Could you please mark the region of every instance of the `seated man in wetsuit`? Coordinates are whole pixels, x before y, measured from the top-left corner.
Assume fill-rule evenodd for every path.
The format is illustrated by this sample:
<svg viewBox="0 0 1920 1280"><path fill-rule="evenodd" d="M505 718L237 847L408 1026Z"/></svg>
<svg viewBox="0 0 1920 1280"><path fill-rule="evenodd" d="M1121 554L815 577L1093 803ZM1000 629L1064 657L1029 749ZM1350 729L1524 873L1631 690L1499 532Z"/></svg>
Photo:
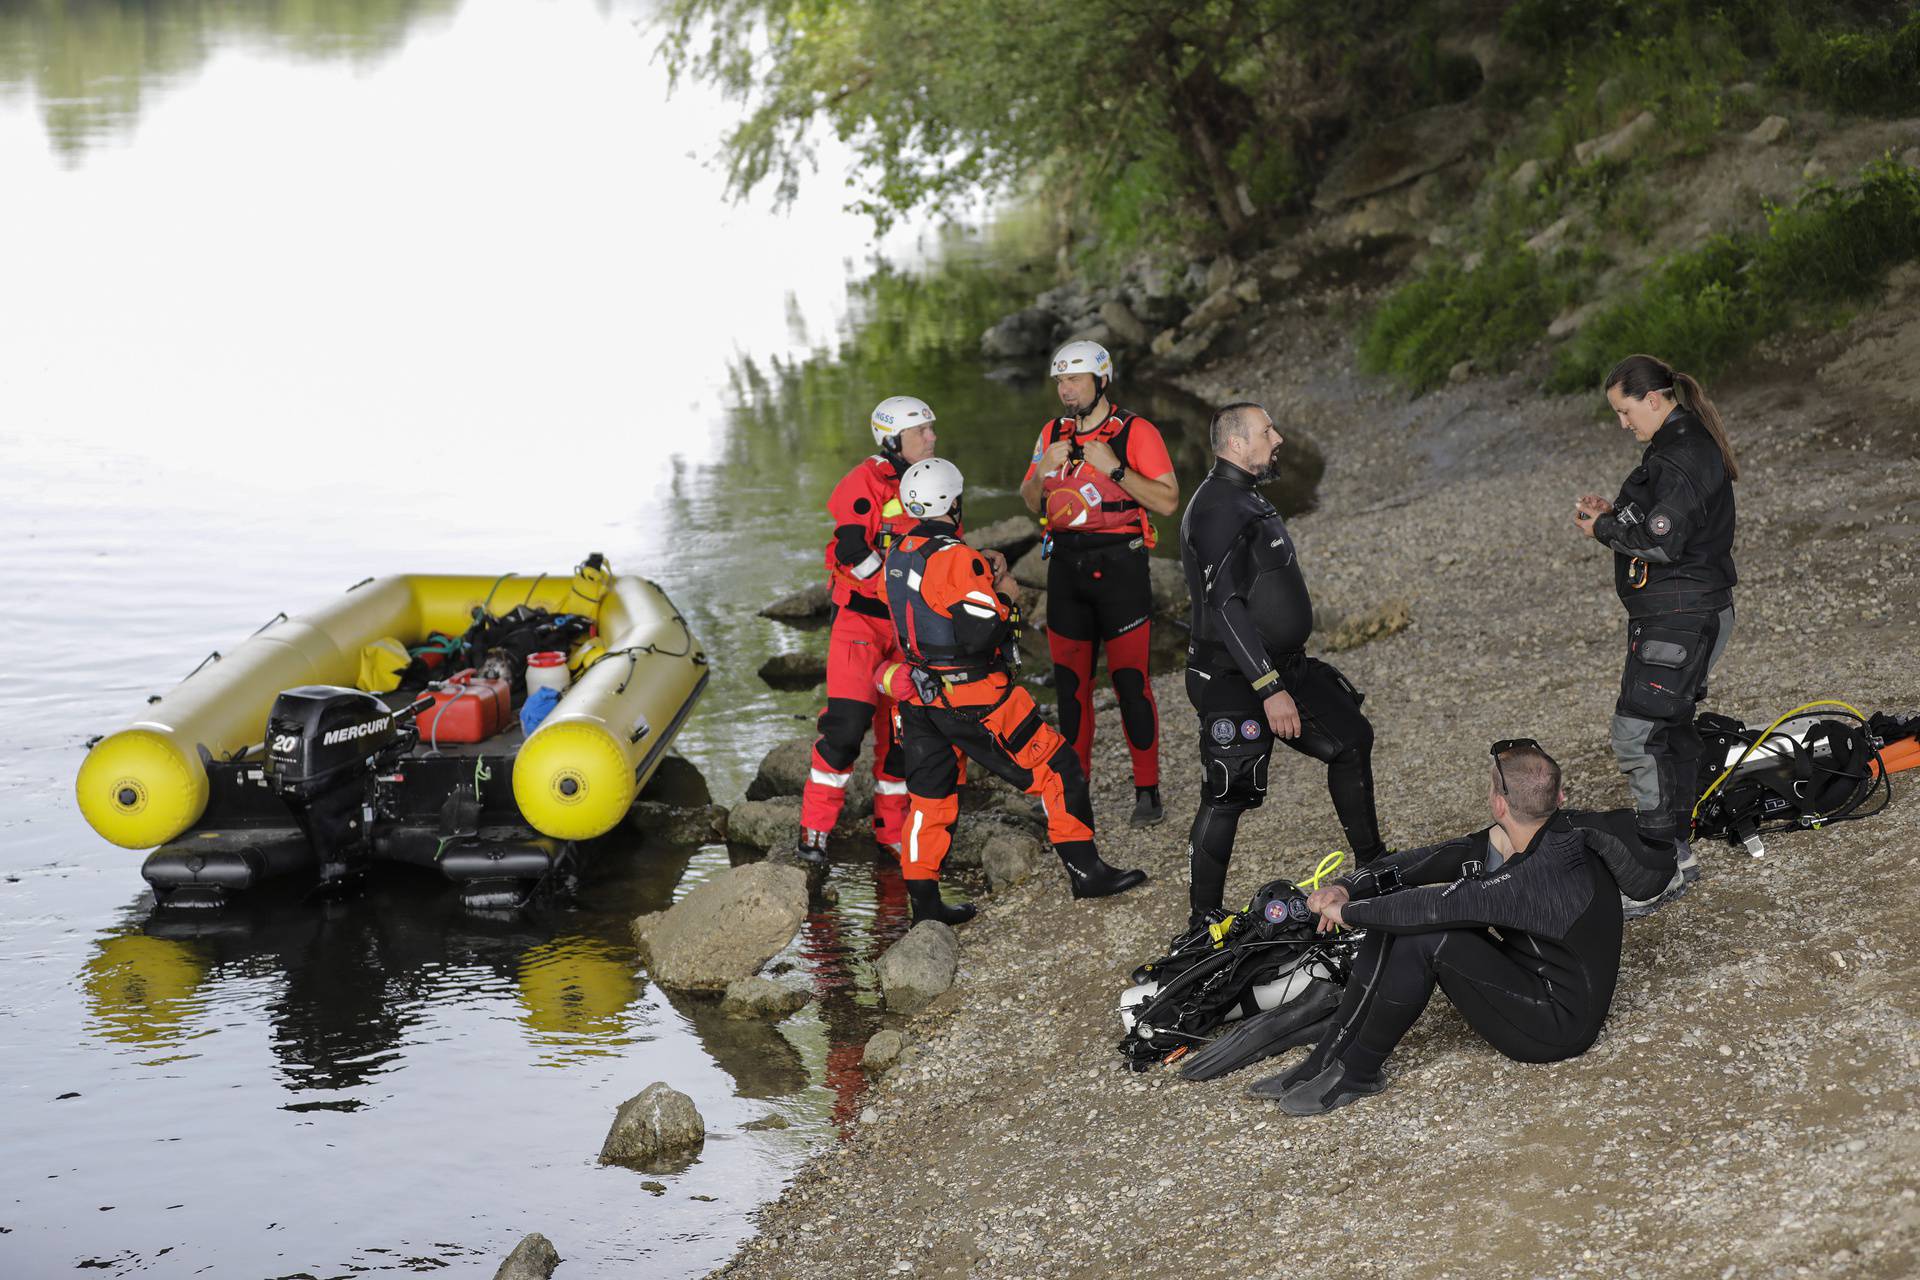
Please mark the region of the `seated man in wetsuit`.
<svg viewBox="0 0 1920 1280"><path fill-rule="evenodd" d="M1319 1044L1299 1066L1251 1086L1253 1096L1275 1098L1292 1115L1317 1115L1384 1089L1383 1062L1421 1014L1437 982L1475 1030L1508 1057L1527 1062L1552 1062L1578 1056L1596 1042L1617 980L1623 928L1620 894L1639 900L1658 891L1666 877L1638 847L1632 812L1590 813L1563 811L1560 768L1535 741L1520 739L1494 743L1488 798L1494 826L1445 843L1387 854L1309 896L1308 906L1321 916L1321 931L1337 926L1365 929L1341 1003Z"/></svg>

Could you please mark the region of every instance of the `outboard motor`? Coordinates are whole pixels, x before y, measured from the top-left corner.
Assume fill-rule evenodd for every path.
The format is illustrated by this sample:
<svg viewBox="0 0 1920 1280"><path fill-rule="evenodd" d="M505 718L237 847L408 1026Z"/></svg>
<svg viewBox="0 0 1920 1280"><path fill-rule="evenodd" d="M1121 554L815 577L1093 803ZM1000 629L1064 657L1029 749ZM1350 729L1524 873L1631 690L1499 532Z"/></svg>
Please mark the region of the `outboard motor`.
<svg viewBox="0 0 1920 1280"><path fill-rule="evenodd" d="M396 713L370 693L335 686L304 686L281 692L270 711L267 729L267 776L274 792L289 808L318 858L321 885L337 882L361 871L370 850L373 784L381 755L404 752L412 737L402 730L411 708Z"/></svg>

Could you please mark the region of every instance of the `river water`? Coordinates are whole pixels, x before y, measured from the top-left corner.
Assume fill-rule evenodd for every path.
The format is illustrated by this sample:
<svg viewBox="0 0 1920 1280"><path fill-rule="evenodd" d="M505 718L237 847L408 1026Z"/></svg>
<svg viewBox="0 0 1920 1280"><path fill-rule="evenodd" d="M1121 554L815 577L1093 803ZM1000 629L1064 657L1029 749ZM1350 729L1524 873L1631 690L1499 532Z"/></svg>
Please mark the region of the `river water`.
<svg viewBox="0 0 1920 1280"><path fill-rule="evenodd" d="M730 863L729 851L632 843L603 855L574 892L512 917L463 914L441 884L397 874L351 902L315 904L272 894L213 916L154 914L133 855L93 836L71 800L84 743L281 610L297 613L371 573L564 571L591 550L663 584L714 659L713 684L677 743L725 804L738 796L769 745L806 732L819 693L770 691L753 674L768 654L823 641L757 618L756 609L818 575L825 492L869 447L866 412L888 393L921 394L940 412L941 449L968 473L971 520L1013 513L1026 452L1052 401L1042 377L985 378L972 339L1008 297L1018 239L902 229L876 247L866 222L839 209L831 144L822 180L789 212L726 203L710 157L732 108L697 86L669 95L647 4L612 0L358 0L288 6L193 0L27 0L0 8L0 565L23 613L0 641L0 1079L7 1145L0 1173L0 1274L319 1276L399 1269L485 1275L523 1233L544 1231L578 1274L698 1275L725 1258L808 1151L842 1132L862 1103L858 1049L880 1020L870 960L903 927L897 874L864 849L838 851L838 906L818 912L777 966L798 973L820 999L778 1028L732 1023L644 981L625 927ZM711 1134L699 1161L660 1180L594 1161L615 1105L655 1079L693 1095ZM1188 488L1201 467L1201 408L1164 396L1129 401L1162 419Z"/></svg>

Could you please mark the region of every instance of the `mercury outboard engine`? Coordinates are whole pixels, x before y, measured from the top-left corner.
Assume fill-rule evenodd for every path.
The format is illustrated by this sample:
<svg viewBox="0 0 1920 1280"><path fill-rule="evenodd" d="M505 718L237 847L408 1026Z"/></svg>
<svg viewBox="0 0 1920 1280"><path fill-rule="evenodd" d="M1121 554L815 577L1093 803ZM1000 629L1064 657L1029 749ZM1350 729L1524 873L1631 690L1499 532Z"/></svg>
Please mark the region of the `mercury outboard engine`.
<svg viewBox="0 0 1920 1280"><path fill-rule="evenodd" d="M363 868L370 852L373 785L383 756L391 758L405 751L414 739L406 725L411 707L395 713L374 695L353 689L319 685L288 689L277 697L267 721L267 774L272 790L289 808L318 858L320 883L325 886L353 876Z"/></svg>

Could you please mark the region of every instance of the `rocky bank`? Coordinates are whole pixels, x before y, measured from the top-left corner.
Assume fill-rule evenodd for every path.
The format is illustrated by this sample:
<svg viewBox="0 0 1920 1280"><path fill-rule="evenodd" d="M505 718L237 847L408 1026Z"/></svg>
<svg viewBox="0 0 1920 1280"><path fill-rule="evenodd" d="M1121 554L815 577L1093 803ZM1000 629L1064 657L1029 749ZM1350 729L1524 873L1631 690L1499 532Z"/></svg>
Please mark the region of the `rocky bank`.
<svg viewBox="0 0 1920 1280"><path fill-rule="evenodd" d="M1703 883L1681 901L1630 928L1609 1030L1584 1058L1542 1067L1502 1059L1438 999L1389 1064L1389 1091L1323 1118L1293 1120L1242 1092L1255 1071L1208 1084L1122 1070L1113 1007L1128 974L1184 917L1184 823L1197 801L1194 727L1177 672L1158 677L1168 823L1141 833L1126 827L1131 785L1116 714L1099 716L1094 792L1108 858L1152 870L1154 882L1113 902L1073 903L1055 871L983 898L981 918L961 928L958 984L903 1027L917 1051L878 1080L861 1126L818 1157L760 1217L761 1231L720 1274L733 1277L1244 1275L1908 1276L1920 1268L1920 1002L1911 979L1920 956L1920 778L1902 774L1892 809L1873 820L1771 839L1764 859L1708 845ZM1189 386L1216 401L1251 396L1327 450L1320 508L1293 525L1318 606L1353 615L1396 602L1411 622L1335 659L1368 695L1383 823L1394 845L1450 835L1482 822L1486 743L1530 733L1559 756L1578 805L1626 804L1606 736L1624 639L1606 557L1568 524L1576 494L1612 491L1638 451L1589 398L1541 399L1521 379L1471 380L1417 400L1354 374L1346 332L1372 293L1325 278L1264 303L1239 355L1189 374ZM1781 344L1711 385L1741 456L1738 624L1709 705L1757 724L1811 697L1841 697L1867 710L1919 708L1920 272L1911 267L1845 332ZM1230 897L1278 874L1303 875L1339 838L1318 765L1278 751L1269 802L1242 823Z"/></svg>

